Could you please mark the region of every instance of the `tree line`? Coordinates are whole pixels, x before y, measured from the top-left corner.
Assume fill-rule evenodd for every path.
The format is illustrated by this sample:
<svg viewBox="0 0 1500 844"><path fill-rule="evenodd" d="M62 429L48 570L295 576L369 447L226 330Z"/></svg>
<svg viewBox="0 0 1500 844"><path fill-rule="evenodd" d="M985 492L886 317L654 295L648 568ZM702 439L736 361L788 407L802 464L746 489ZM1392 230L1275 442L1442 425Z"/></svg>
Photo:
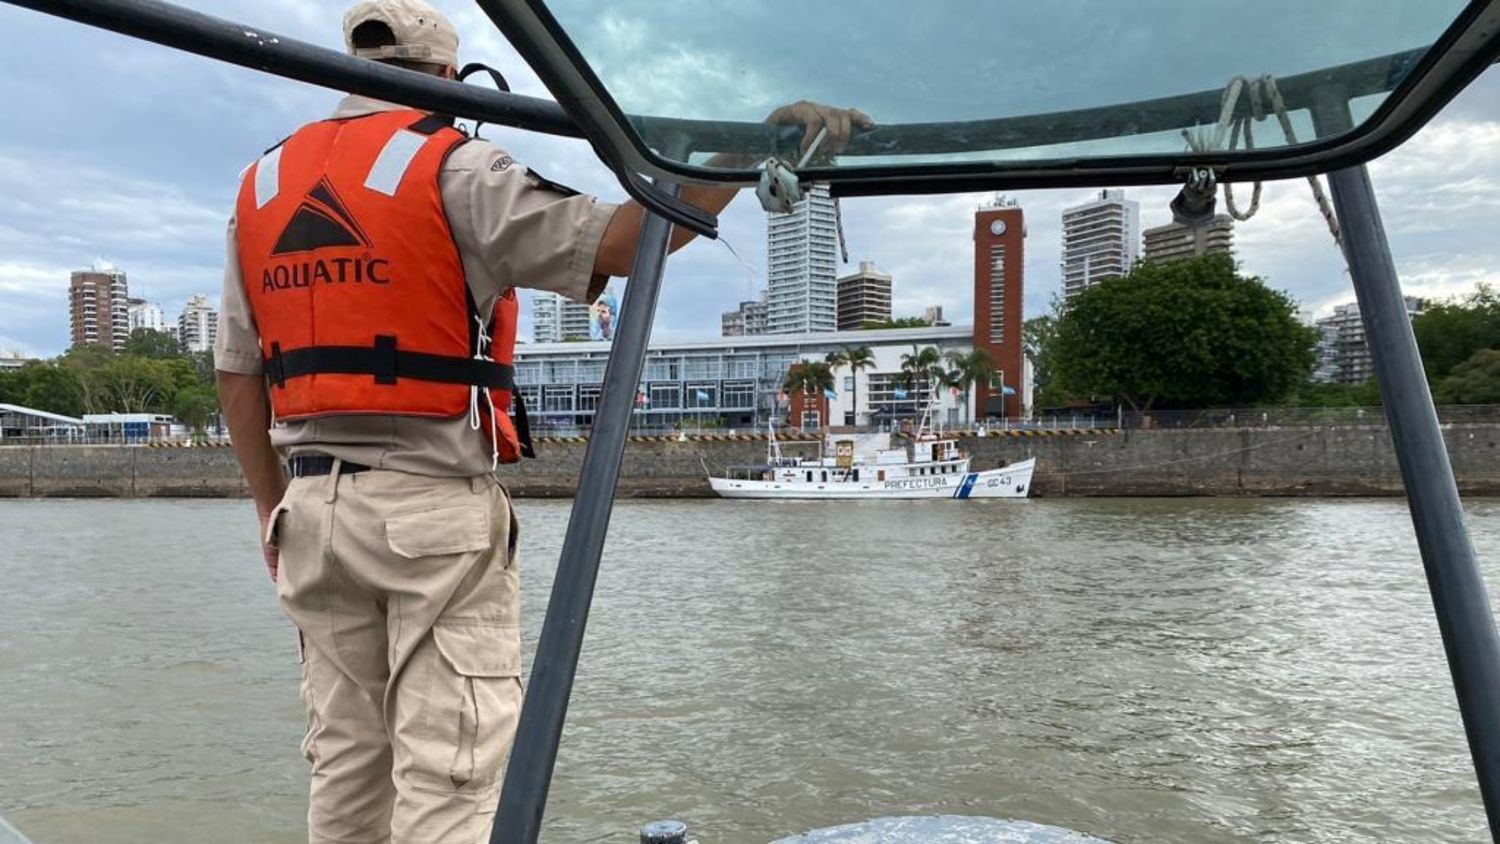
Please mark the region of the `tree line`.
<svg viewBox="0 0 1500 844"><path fill-rule="evenodd" d="M1170 263L1142 263L1126 276L1105 281L1078 294L1065 306L1055 299L1051 313L1025 321L1023 335L1026 352L1032 362L1036 408L1059 408L1109 402L1137 411L1276 405L1299 406L1379 405L1381 396L1373 380L1360 385L1313 382L1318 332L1298 319L1296 302L1286 293L1269 288L1259 277L1242 273L1230 257L1217 255ZM1500 403L1500 299L1483 285L1475 294L1431 306L1414 319L1413 326L1436 401L1454 404Z"/></svg>
<svg viewBox="0 0 1500 844"><path fill-rule="evenodd" d="M166 333L144 328L133 331L119 354L100 346L79 346L56 358L30 362L16 370L0 372L0 401L74 417L99 413L151 413L170 414L197 432L204 430L214 421L219 409L211 352L192 353L181 351L176 340Z"/></svg>

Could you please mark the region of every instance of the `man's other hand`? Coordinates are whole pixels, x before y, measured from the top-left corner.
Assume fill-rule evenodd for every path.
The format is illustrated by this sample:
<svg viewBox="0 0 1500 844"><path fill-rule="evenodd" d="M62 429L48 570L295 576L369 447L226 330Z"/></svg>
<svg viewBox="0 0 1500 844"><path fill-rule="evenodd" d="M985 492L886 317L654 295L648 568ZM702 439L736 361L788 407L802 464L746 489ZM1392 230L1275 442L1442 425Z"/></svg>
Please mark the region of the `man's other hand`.
<svg viewBox="0 0 1500 844"><path fill-rule="evenodd" d="M843 150L856 130L869 130L875 128L875 122L857 109L841 109L804 100L775 109L767 118L766 123L781 125L800 125L805 128L800 147L801 154L805 156L821 130L827 128L827 134L815 152L815 158L821 159L835 155Z"/></svg>
<svg viewBox="0 0 1500 844"><path fill-rule="evenodd" d="M259 511L260 539L264 561L271 579L273 583L277 581L279 566L279 551L267 544L266 539L270 529L270 523L271 513L266 511Z"/></svg>

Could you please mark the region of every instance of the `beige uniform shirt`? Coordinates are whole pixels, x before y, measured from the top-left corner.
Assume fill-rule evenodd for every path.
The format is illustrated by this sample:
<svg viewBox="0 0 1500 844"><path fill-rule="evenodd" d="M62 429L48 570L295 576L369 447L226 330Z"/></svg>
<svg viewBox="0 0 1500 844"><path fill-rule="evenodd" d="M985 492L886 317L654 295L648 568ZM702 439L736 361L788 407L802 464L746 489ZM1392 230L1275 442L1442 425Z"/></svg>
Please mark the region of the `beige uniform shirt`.
<svg viewBox="0 0 1500 844"><path fill-rule="evenodd" d="M521 286L555 292L578 301L585 301L602 235L616 207L584 195L570 195L536 178L500 149L481 139L457 147L443 166L439 179L443 205L475 301L486 314L506 287ZM471 428L469 417L447 420L364 414L273 424L271 441L283 455L317 452L376 467L432 476L473 476L491 471L491 447L484 433ZM245 295L237 252L235 222L231 217L227 235L227 258L215 353L216 369L250 376L262 372L259 335ZM401 107L357 95L344 98L333 115L337 120Z"/></svg>

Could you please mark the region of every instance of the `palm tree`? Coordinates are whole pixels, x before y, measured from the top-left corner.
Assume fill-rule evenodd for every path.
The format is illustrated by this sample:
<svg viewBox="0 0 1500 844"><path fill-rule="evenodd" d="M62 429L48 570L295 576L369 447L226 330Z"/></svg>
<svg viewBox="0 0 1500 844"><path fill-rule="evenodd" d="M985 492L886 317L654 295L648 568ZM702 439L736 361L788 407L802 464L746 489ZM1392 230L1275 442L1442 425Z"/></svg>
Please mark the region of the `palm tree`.
<svg viewBox="0 0 1500 844"><path fill-rule="evenodd" d="M845 364L849 367L855 387L852 394L856 416L855 423L858 424L857 414L858 410L857 389L857 381L858 375L861 370L872 368L875 363L873 352L867 344L856 347L845 347L842 356Z"/></svg>
<svg viewBox="0 0 1500 844"><path fill-rule="evenodd" d="M961 391L966 415L968 416L969 398L972 387L978 383L988 383L994 372L994 359L985 348L976 348L967 354L951 351L945 355L945 359L951 368L946 379L949 386L957 387ZM966 418L966 423L973 420Z"/></svg>
<svg viewBox="0 0 1500 844"><path fill-rule="evenodd" d="M918 348L914 343L912 354L902 354L901 360L902 380L907 388L917 393L912 397L914 401L920 402L920 391L924 388L930 392L933 386L933 382L939 378L941 357L936 347Z"/></svg>

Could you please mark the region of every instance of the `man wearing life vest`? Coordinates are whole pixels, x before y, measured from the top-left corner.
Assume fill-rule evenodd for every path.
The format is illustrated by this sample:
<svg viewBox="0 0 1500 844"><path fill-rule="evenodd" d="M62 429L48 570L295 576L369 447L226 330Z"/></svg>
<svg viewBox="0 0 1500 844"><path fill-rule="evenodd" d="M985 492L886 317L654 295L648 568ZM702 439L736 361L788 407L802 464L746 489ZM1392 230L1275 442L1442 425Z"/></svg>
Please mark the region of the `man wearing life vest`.
<svg viewBox="0 0 1500 844"><path fill-rule="evenodd" d="M522 284L591 303L612 276L628 276L643 215L640 205L603 203L544 180L486 141L469 138L448 119L350 95L329 119L307 125L260 156L243 174L230 227L222 313L215 351L222 406L261 521L265 560L283 608L298 628L308 729L302 749L312 765L308 834L311 842L479 842L488 840L499 771L514 735L521 699L515 516L494 469L532 453L512 367L518 311L515 287ZM447 78L456 75L458 36L450 22L424 0L362 0L344 15L345 42L352 54ZM826 127L825 151L841 149L853 128L871 125L862 114L803 102L774 111L771 122L802 124L805 148ZM733 189L687 187L683 199L716 214L735 196ZM685 245L692 233L677 230L670 248Z"/></svg>

